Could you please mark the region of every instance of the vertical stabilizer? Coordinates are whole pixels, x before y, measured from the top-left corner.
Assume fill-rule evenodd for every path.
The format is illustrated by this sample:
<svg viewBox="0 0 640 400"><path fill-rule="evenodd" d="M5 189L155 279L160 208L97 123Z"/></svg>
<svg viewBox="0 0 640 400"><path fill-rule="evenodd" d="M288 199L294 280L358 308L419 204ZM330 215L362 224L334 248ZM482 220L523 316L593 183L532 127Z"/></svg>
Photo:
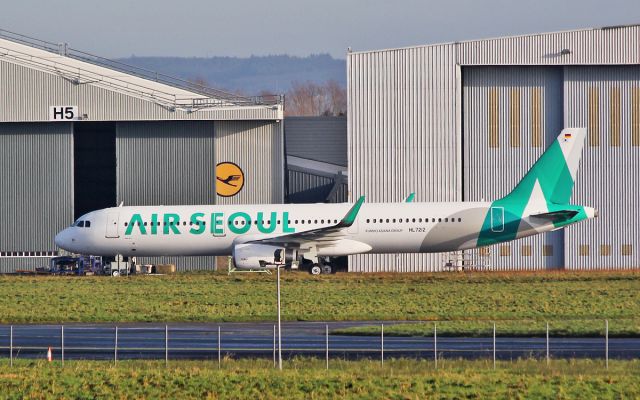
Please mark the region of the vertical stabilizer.
<svg viewBox="0 0 640 400"><path fill-rule="evenodd" d="M587 132L586 128L565 128L547 149L513 190L502 199L510 203L526 204L531 202L538 203L568 204L571 196L575 181Z"/></svg>

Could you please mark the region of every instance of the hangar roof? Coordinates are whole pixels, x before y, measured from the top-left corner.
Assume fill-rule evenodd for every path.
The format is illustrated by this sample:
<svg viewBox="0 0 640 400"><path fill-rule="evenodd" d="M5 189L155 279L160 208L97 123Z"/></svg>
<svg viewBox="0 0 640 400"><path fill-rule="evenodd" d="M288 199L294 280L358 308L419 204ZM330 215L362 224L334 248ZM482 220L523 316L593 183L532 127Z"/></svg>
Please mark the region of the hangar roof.
<svg viewBox="0 0 640 400"><path fill-rule="evenodd" d="M205 113L198 113L198 119L281 119L282 109L282 96L260 97L245 97L218 90L177 78L111 60L70 48L65 44L56 44L7 31L0 29L0 61L17 65L58 77L75 86L95 86L114 92L156 104L169 112L182 112L190 114L200 111ZM235 109L242 110L241 115L232 117L221 117L219 111L225 110L227 116L235 114L228 112ZM253 118L247 112L253 108L258 114ZM166 119L142 116L142 119ZM170 119L185 119L183 115ZM208 110L213 115L205 115Z"/></svg>

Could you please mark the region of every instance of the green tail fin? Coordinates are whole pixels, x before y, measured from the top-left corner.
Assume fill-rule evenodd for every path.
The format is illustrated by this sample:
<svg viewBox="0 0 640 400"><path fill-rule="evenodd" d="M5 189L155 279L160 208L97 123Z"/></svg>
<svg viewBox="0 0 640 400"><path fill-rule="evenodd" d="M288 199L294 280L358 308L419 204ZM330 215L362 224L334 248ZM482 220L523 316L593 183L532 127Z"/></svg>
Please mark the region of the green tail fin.
<svg viewBox="0 0 640 400"><path fill-rule="evenodd" d="M572 193L586 135L586 128L568 128L563 130L557 138L547 149L513 190L502 199L510 203L518 202L526 205L533 196L543 197L535 200L556 204L568 204ZM540 191L535 188L536 184L540 185Z"/></svg>

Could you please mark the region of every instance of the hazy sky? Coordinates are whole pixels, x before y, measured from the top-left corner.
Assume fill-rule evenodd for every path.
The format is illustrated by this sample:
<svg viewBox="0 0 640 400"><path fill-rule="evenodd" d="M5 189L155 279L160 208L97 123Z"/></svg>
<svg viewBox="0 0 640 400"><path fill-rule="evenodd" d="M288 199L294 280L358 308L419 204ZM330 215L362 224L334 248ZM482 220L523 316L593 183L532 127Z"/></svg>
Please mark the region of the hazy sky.
<svg viewBox="0 0 640 400"><path fill-rule="evenodd" d="M6 0L0 12L0 28L55 42L68 42L71 47L108 57L121 57L133 55L214 56L239 56L280 54L307 55L313 53L329 53L335 57L344 58L347 47L351 46L355 50L367 50L490 37L613 25L640 23L640 0L451 0L447 1L389 0L325 0L321 1L289 0L252 1L246 0L209 1L201 0L139 0L135 1L115 0L94 1L90 0Z"/></svg>

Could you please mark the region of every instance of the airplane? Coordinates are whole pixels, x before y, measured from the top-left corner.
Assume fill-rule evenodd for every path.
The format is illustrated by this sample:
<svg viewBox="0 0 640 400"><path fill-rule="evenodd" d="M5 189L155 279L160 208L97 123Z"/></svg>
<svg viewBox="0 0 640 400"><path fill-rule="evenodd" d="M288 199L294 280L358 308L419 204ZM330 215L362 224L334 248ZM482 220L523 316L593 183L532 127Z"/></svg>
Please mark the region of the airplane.
<svg viewBox="0 0 640 400"><path fill-rule="evenodd" d="M402 203L366 203L363 195L353 204L277 204L229 205L121 206L90 212L56 235L54 243L61 248L74 253L110 256L206 256L231 255L237 269L301 268L315 274L331 272L331 257L359 254L388 253L427 253L465 250L488 246L559 229L575 223L597 217L599 212L593 208L569 203L576 177L587 130L583 128L568 128L563 130L509 194L492 202L415 202L408 198Z"/></svg>

